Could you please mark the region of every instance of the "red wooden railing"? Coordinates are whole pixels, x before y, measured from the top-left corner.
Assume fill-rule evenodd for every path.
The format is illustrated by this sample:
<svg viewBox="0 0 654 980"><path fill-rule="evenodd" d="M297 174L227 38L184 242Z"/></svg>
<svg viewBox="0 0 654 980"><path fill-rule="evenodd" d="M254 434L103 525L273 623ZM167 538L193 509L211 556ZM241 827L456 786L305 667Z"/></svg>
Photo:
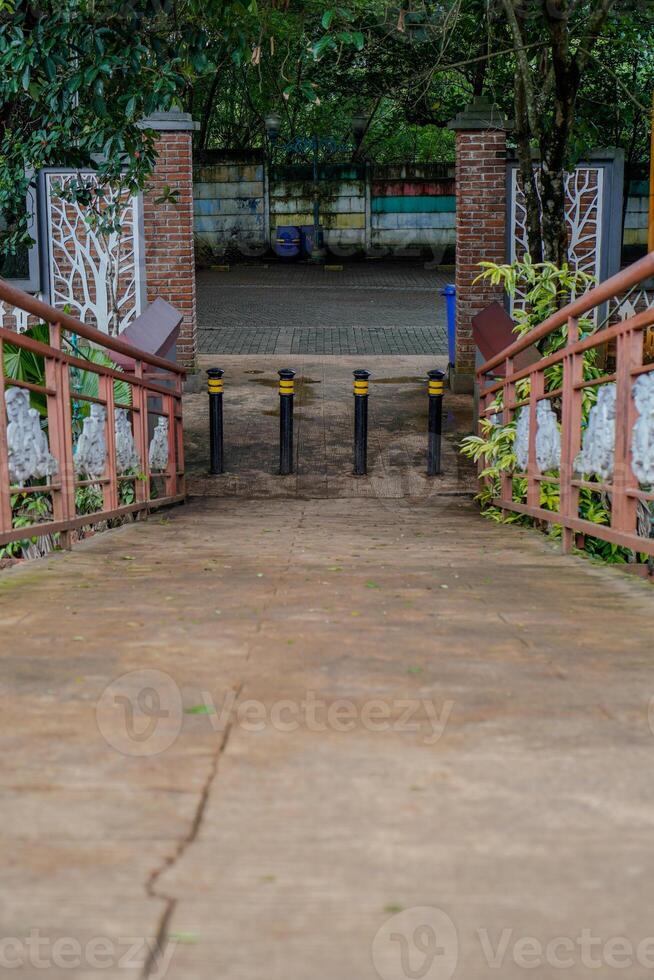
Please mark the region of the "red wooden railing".
<svg viewBox="0 0 654 980"><path fill-rule="evenodd" d="M563 529L563 547L566 552L574 545L576 533L587 534L639 552L654 555L654 539L638 533L637 512L640 500L647 508L654 499L653 486L643 490L634 474L631 463L631 443L633 426L637 416L632 389L637 376L654 371L654 363L644 363L644 333L654 322L654 307L581 338L579 334L579 320L604 303L654 275L654 256L652 252L559 311L481 366L478 371L480 417L493 415L492 401L502 392L502 424L510 423L521 406L529 406L529 445L527 471L502 474L500 494L493 502L505 512L513 512L561 525ZM582 444L582 400L584 389L613 382L616 386L614 460L611 482L583 479L573 466ZM560 420L561 460L558 475L542 475L536 461L537 402L548 399ZM556 352L519 371L513 369L514 359L519 352L544 339L567 323L566 345ZM582 488L605 495L610 504L610 525L597 524L579 517L579 495ZM605 350L608 344L615 348L611 359L616 367L591 380L584 380L584 353L592 349ZM541 483L557 484L560 492L560 505L558 511L541 507ZM562 363L563 384L555 390L547 390L545 370ZM514 500L514 477L527 478L526 500ZM529 396L520 401L516 395L516 383L524 379L529 380ZM504 367L504 376L497 380L499 365Z"/></svg>
<svg viewBox="0 0 654 980"><path fill-rule="evenodd" d="M112 338L12 286L0 278L0 299L9 307L19 308L30 314L30 321L49 324L49 344L0 327L0 530L0 545L44 535L59 535L62 546L69 548L73 529L181 501L185 498L182 416L182 386L185 369L161 358L146 353L119 339ZM56 476L40 480L29 480L25 486L10 485L5 392L12 387L27 389L35 396L46 396L48 448L58 463ZM106 463L104 473L93 479L81 479L74 466L74 407L82 415L86 404L98 404L105 408ZM139 474L119 475L115 455L115 409L128 409L136 451L140 460ZM5 368L5 351L8 344L35 355L44 369L43 384L9 377ZM168 419L168 460L161 472L150 473L149 448L153 425L159 417ZM44 521L16 527L16 497L24 501L27 494L39 494L51 501ZM112 351L134 361L131 372L87 360L79 344L70 345L71 335L112 356ZM80 488L97 487L102 497L101 509L81 514L75 498ZM71 381L71 370L97 374L97 397L77 392ZM115 399L115 382L127 383L131 398L124 404ZM131 483L134 492L126 494L123 487ZM121 498L134 497L127 504Z"/></svg>

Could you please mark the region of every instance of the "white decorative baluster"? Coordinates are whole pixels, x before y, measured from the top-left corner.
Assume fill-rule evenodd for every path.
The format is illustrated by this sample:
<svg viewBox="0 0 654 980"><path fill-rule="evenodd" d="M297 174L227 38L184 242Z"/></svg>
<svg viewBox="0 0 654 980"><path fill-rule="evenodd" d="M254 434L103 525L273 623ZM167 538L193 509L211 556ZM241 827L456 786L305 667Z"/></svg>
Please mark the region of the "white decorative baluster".
<svg viewBox="0 0 654 980"><path fill-rule="evenodd" d="M550 470L558 470L561 462L561 437L556 415L547 399L539 400L536 407L537 427L535 440L536 462L541 473Z"/></svg>
<svg viewBox="0 0 654 980"><path fill-rule="evenodd" d="M587 427L583 435L582 448L575 460L574 466L577 471L584 474L594 474L605 480L612 476L614 468L616 401L616 387L613 382L599 387L596 404L590 410Z"/></svg>
<svg viewBox="0 0 654 980"><path fill-rule="evenodd" d="M163 416L159 416L149 448L149 464L151 472L162 472L167 468L169 452L168 439L168 419Z"/></svg>
<svg viewBox="0 0 654 980"><path fill-rule="evenodd" d="M120 408L115 410L115 449L117 474L121 475L140 468L140 460L136 448L131 425L129 410Z"/></svg>
<svg viewBox="0 0 654 980"><path fill-rule="evenodd" d="M30 407L29 394L28 390L11 386L5 393L5 399L8 419L7 434L9 474L12 483L22 487L30 478L39 479L57 474L58 462L50 452L47 437L41 426L39 413Z"/></svg>
<svg viewBox="0 0 654 980"><path fill-rule="evenodd" d="M96 404L91 404L90 413L84 420L82 432L78 441L74 456L75 466L77 473L90 479L99 479L105 472L107 455L105 430L106 412L104 407Z"/></svg>
<svg viewBox="0 0 654 980"><path fill-rule="evenodd" d="M632 451L632 469L640 484L649 486L654 484L654 374L649 373L638 376L632 388L634 400L638 413L638 418L633 426L631 447Z"/></svg>
<svg viewBox="0 0 654 980"><path fill-rule="evenodd" d="M529 407L522 406L516 415L516 434L514 442L514 451L516 455L516 463L518 471L522 472L526 471L528 465L529 443Z"/></svg>

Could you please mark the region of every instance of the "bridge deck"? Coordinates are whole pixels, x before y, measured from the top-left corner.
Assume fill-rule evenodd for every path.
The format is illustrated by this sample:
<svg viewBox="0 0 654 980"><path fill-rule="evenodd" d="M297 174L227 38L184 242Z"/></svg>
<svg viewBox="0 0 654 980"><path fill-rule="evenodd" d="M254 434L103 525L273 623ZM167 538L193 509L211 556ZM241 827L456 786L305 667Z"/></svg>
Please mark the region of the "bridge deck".
<svg viewBox="0 0 654 980"><path fill-rule="evenodd" d="M86 978L139 975L117 965L130 937L163 937L168 980L340 980L398 976L399 934L411 944L415 924L436 922L439 954L453 963L455 933L439 913L421 912L378 931L399 910L433 906L445 912L458 932L458 975L473 980L489 976L488 961L507 928L512 930L499 973L504 980L525 976L513 945L521 938L579 937L585 928L604 941L625 935L634 945L651 935L653 784L649 776L654 740L650 727L652 593L644 583L560 554L535 532L485 523L463 498L377 498L363 499L206 500L89 540L72 552L12 569L0 577L2 747L3 935L19 939L8 959L22 953L31 928L50 941L40 949L41 962L50 956L50 979L71 975L53 963L53 941L67 936L82 944L84 961L75 975ZM108 970L94 966L87 944L95 936L109 940ZM614 976L601 947L595 977ZM569 956L584 976L577 944ZM30 960L14 976L35 976ZM155 957L145 974L164 975ZM539 976L560 975L546 964Z"/></svg>

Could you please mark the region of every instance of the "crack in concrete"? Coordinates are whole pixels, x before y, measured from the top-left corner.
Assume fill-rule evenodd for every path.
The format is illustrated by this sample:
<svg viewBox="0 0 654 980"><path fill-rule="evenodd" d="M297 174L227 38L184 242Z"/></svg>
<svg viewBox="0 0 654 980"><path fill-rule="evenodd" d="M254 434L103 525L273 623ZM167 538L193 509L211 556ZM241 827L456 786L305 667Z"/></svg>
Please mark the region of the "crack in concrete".
<svg viewBox="0 0 654 980"><path fill-rule="evenodd" d="M153 870L145 884L146 895L150 898L164 902L164 908L159 923L154 943L150 949L141 976L145 980L151 976L163 951L168 933L168 926L178 903L178 899L157 889L157 883L161 877L181 860L187 850L197 839L207 807L212 786L218 773L220 759L227 748L233 725L235 712L243 687L243 681L237 688L229 719L224 729L222 738L212 757L209 771L202 788L191 826L187 835L179 841L173 853L165 859L161 865Z"/></svg>
<svg viewBox="0 0 654 980"><path fill-rule="evenodd" d="M145 884L146 895L150 898L165 903L159 922L154 943L149 949L141 975L142 980L147 980L152 976L163 954L171 920L179 902L177 898L157 889L157 883L163 875L181 861L189 847L197 840L207 808L211 792L219 770L220 759L227 749L238 706L246 682L242 681L237 687L228 722L223 731L223 736L212 757L209 771L203 785L190 829L185 837L179 841L173 853L166 858L149 876ZM306 509L302 506L295 531L289 543L286 571L290 571L298 532L302 530ZM275 600L279 591L279 577L270 597L258 620L255 636L260 633L265 612ZM251 644L249 644L244 663L249 663L251 653Z"/></svg>

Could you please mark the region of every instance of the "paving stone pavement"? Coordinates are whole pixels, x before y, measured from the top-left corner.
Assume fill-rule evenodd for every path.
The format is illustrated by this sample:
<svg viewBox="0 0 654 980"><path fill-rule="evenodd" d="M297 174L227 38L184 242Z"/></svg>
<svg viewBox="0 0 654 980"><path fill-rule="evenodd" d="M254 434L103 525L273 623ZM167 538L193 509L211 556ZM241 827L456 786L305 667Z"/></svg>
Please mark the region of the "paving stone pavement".
<svg viewBox="0 0 654 980"><path fill-rule="evenodd" d="M227 272L204 270L197 277L199 351L203 354L422 354L447 355L445 304L438 291L453 277L453 270L387 262L345 264L343 271L331 272L305 265L235 266Z"/></svg>
<svg viewBox="0 0 654 980"><path fill-rule="evenodd" d="M647 584L560 554L537 532L483 521L468 499L436 496L425 499L205 499L83 542L75 551L10 569L0 576L2 764L2 954L14 977L209 980L405 980L421 973L430 980L523 980L527 967L540 978L616 976L639 980L651 974L654 815L651 627L654 597Z"/></svg>

